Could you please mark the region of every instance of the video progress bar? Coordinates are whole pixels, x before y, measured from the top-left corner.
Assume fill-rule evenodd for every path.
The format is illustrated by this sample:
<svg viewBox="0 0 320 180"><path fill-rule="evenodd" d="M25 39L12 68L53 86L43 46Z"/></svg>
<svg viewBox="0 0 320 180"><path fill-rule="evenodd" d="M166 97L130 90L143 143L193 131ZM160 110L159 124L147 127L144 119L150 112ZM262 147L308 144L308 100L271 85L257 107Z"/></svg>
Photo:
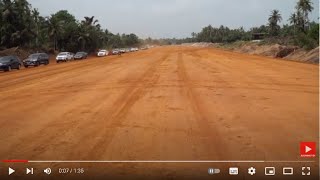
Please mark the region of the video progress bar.
<svg viewBox="0 0 320 180"><path fill-rule="evenodd" d="M36 160L30 160L27 162L32 163L314 163L317 161L266 161L262 160L254 161L243 161L239 160L229 161L213 161L209 160L205 161L179 161L175 160L165 161L166 160L161 161L157 160L158 161L153 161L137 160L131 161L133 160L128 160L122 161L118 160L110 161L112 160L102 161L83 161L79 160L75 161L68 161L52 160L48 161Z"/></svg>

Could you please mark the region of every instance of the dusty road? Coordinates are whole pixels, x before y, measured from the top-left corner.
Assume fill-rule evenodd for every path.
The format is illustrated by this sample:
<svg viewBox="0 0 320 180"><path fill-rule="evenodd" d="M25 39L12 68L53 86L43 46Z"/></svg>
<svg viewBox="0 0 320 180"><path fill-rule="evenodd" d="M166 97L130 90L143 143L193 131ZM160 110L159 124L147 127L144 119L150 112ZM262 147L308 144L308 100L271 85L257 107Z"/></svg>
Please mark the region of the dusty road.
<svg viewBox="0 0 320 180"><path fill-rule="evenodd" d="M303 141L318 141L318 66L246 55L212 49L198 49L186 47L161 47L117 57L94 58L87 61L55 64L6 73L0 73L0 155L0 159L59 160L300 160L299 143Z"/></svg>

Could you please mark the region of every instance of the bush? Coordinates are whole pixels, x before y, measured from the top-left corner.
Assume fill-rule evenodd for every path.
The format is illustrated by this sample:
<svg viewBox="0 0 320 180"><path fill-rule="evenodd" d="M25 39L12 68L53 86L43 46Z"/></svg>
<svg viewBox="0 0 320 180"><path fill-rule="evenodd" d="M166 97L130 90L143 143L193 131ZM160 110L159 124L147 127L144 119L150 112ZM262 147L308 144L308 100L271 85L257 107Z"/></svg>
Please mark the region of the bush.
<svg viewBox="0 0 320 180"><path fill-rule="evenodd" d="M311 23L310 27L310 31L309 29L307 36L309 36L307 37L314 40L318 42L319 42L319 24L315 23Z"/></svg>
<svg viewBox="0 0 320 180"><path fill-rule="evenodd" d="M307 35L303 33L299 33L295 39L295 44L299 46L299 47L303 47L304 49L309 50L316 48L318 45L318 41L314 40L316 39L311 38Z"/></svg>

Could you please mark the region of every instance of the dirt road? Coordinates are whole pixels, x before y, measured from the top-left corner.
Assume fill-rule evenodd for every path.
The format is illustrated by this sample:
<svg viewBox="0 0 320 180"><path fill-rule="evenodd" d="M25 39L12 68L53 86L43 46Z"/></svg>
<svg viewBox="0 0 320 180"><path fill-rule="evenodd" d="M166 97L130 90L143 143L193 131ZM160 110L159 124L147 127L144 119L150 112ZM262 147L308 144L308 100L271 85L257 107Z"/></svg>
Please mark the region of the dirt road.
<svg viewBox="0 0 320 180"><path fill-rule="evenodd" d="M57 160L280 160L300 160L299 143L303 141L318 142L318 66L234 53L215 49L200 49L188 47L160 47L119 57L93 58L86 61L55 64L5 73L0 73L0 155L0 159Z"/></svg>

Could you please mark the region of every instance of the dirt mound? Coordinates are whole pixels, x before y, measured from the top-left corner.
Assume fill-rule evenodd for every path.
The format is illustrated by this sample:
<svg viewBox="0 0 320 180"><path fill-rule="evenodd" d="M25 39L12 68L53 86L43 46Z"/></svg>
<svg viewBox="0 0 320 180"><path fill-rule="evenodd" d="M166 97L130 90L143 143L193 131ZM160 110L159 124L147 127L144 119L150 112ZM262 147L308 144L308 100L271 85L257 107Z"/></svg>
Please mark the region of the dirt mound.
<svg viewBox="0 0 320 180"><path fill-rule="evenodd" d="M251 44L246 44L242 46L237 49L235 49L235 51L243 53L251 54L256 55L268 56L269 57L282 58L288 55L294 51L294 50L298 48L294 47L290 47L284 46L278 44L270 45L260 45L256 43L249 43Z"/></svg>
<svg viewBox="0 0 320 180"><path fill-rule="evenodd" d="M305 62L315 63L319 63L319 47L316 48L310 51L306 51L302 49L297 50L292 53L284 58L284 59L293 60L297 60Z"/></svg>
<svg viewBox="0 0 320 180"><path fill-rule="evenodd" d="M310 51L306 51L296 46L288 46L277 44L266 44L262 42L258 42L238 41L239 42L230 43L226 43L222 44L218 43L208 43L204 42L200 43L185 43L181 46L202 47L204 48L209 47L227 49L233 51L246 54L257 55L265 56L275 58L281 58L285 59L305 62L312 63L319 63L319 47L315 49Z"/></svg>
<svg viewBox="0 0 320 180"><path fill-rule="evenodd" d="M306 51L296 46L286 46L277 44L271 45L263 44L253 42L249 42L243 43L234 43L234 45L229 46L230 48L226 48L237 52L255 55L259 55L271 57L276 58L281 58L291 60L301 61L305 62L314 63L319 63L319 47L314 49L310 51ZM226 47L222 46L220 47L224 48Z"/></svg>
<svg viewBox="0 0 320 180"><path fill-rule="evenodd" d="M276 53L276 58L283 58L289 55L294 52L294 51L298 49L298 47L284 47L283 49Z"/></svg>
<svg viewBox="0 0 320 180"><path fill-rule="evenodd" d="M185 46L200 47L215 47L219 46L219 43L212 43L203 42L199 43L184 43L180 45Z"/></svg>
<svg viewBox="0 0 320 180"><path fill-rule="evenodd" d="M0 51L0 57L5 56L14 55L18 56L21 60L26 58L28 57L30 53L29 52L18 47L13 47L15 48L4 49L6 50Z"/></svg>

